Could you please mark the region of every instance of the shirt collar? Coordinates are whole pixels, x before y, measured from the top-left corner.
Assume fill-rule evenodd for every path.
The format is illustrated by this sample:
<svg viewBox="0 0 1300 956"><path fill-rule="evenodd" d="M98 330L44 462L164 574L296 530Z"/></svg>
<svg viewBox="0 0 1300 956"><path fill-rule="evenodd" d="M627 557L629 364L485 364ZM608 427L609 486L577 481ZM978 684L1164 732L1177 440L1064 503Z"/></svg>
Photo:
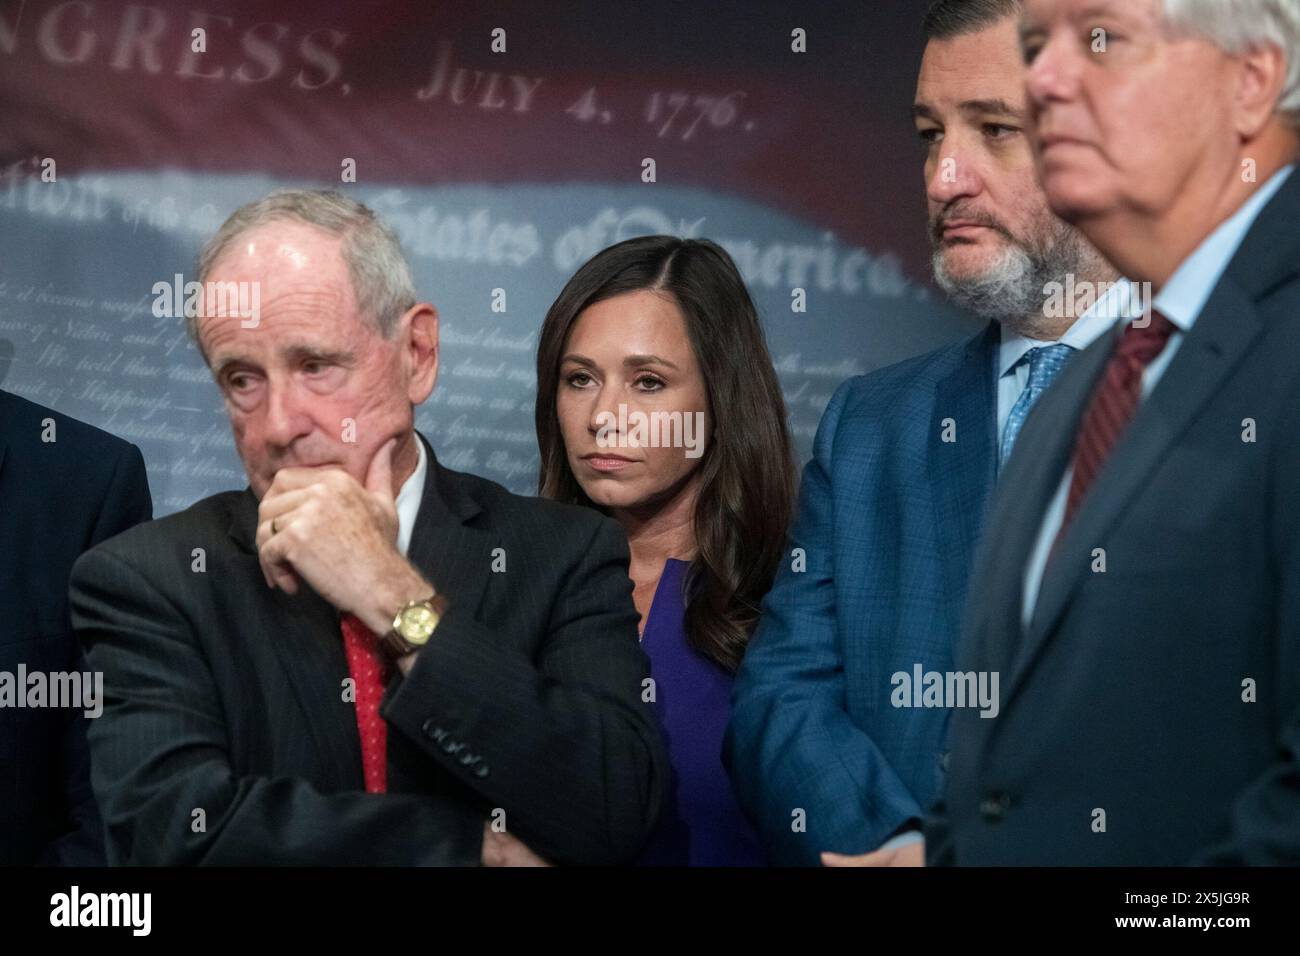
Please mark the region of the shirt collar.
<svg viewBox="0 0 1300 956"><path fill-rule="evenodd" d="M1135 288L1129 280L1121 277L1111 284L1094 304L1077 319L1059 339L1051 340L1033 339L1012 331L1006 324L1002 324L998 372L999 378L1009 373L1030 349L1060 343L1081 351L1112 327L1118 319L1134 317L1142 312Z"/></svg>
<svg viewBox="0 0 1300 956"><path fill-rule="evenodd" d="M413 472L403 483L397 495L395 503L399 524L397 548L404 557L407 553L419 510L428 469L427 462L427 454L422 440L415 434L418 456L417 466Z"/></svg>
<svg viewBox="0 0 1300 956"><path fill-rule="evenodd" d="M1184 333L1193 325L1256 218L1294 169L1294 165L1288 165L1276 173L1241 205L1236 212L1217 227L1180 265L1155 298L1153 308L1165 316Z"/></svg>

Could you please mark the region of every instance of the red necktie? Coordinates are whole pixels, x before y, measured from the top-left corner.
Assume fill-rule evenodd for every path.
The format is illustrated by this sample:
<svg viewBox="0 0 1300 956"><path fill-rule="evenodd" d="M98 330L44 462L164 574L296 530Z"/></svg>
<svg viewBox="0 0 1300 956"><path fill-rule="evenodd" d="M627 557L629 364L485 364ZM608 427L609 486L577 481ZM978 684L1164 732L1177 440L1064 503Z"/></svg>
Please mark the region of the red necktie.
<svg viewBox="0 0 1300 956"><path fill-rule="evenodd" d="M1166 317L1153 311L1150 322L1143 327L1133 324L1126 327L1112 353L1083 417L1073 456L1073 470L1064 517L1054 543L1059 544L1090 486L1102 468L1117 441L1134 416L1141 392L1142 372L1163 350L1175 327Z"/></svg>
<svg viewBox="0 0 1300 956"><path fill-rule="evenodd" d="M366 791L372 793L386 793L386 722L378 713L388 669L386 660L379 649L376 636L354 615L346 613L341 616L341 627L351 676L355 685L355 711L361 746Z"/></svg>

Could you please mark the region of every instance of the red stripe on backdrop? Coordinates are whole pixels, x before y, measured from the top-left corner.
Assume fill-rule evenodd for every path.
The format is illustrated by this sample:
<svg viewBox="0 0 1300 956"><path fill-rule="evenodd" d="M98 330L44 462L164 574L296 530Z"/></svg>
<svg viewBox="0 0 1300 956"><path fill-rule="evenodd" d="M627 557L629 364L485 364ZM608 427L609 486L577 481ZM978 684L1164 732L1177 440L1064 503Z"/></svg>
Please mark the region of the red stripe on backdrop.
<svg viewBox="0 0 1300 956"><path fill-rule="evenodd" d="M793 12L788 4L562 4L553 4L304 3L86 4L28 1L0 7L0 160L7 166L53 155L61 173L176 167L227 173L262 172L283 179L337 180L344 157L354 159L360 182L462 183L575 182L639 184L643 158L655 158L658 183L737 194L823 226L847 243L900 251L914 276L927 258L919 155L908 116L919 44L913 3L823 4ZM506 53L492 52L493 28L505 29ZM791 51L795 29L806 30L808 52ZM206 31L204 53L192 51L194 28Z"/></svg>

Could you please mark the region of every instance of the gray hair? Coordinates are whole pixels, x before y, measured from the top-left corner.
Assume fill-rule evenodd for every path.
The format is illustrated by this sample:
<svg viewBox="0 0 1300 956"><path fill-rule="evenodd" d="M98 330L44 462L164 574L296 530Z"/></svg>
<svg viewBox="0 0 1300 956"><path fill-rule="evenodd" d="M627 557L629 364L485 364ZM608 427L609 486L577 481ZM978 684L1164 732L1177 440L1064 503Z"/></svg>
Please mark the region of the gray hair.
<svg viewBox="0 0 1300 956"><path fill-rule="evenodd" d="M1277 46L1287 59L1287 76L1276 108L1293 127L1300 128L1300 5L1294 0L1162 0L1166 22L1176 30L1202 37L1233 56L1264 45Z"/></svg>
<svg viewBox="0 0 1300 956"><path fill-rule="evenodd" d="M356 302L363 314L385 338L391 338L402 314L416 304L416 295L409 267L395 233L366 206L335 191L281 189L236 209L200 251L197 267L199 282L205 283L212 268L235 239L252 229L277 221L295 221L307 224L342 238L341 254L347 266ZM186 323L191 336L198 344L197 317L189 316Z"/></svg>
<svg viewBox="0 0 1300 956"><path fill-rule="evenodd" d="M1113 269L1075 228L1048 212L1044 213L1039 228L1025 239L1008 236L1011 240L993 263L979 274L958 277L950 272L942 249L936 247L931 258L935 281L955 302L980 317L998 320L1021 334L1042 329L1047 291L1052 284L1066 284L1069 274L1080 278L1113 275Z"/></svg>

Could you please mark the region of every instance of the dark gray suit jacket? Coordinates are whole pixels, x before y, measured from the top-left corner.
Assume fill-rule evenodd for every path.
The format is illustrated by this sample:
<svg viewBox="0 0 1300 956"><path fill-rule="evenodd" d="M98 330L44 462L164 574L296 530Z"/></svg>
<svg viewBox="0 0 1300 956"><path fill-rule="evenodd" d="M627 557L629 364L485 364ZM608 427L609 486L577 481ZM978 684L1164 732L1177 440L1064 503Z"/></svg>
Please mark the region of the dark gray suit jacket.
<svg viewBox="0 0 1300 956"><path fill-rule="evenodd" d="M500 807L507 830L554 863L626 863L636 856L656 821L667 763L651 711L640 695L649 664L638 644L625 538L615 523L588 509L513 495L492 482L442 468L430 454L428 474L408 557L452 604L408 676L393 679L380 710L388 724L388 794L366 794L353 703L343 701L343 680L349 676L336 611L307 587L295 597L266 587L254 545L257 501L251 491L222 493L113 539L84 555L74 567L71 591L73 620L92 667L105 672L105 713L91 724L92 779L106 825L110 862L158 864L477 864L484 820ZM196 571L195 549L203 549L206 570ZM493 572L494 558L504 558L506 570Z"/></svg>
<svg viewBox="0 0 1300 956"><path fill-rule="evenodd" d="M1115 339L1109 334L1074 359L1034 409L1005 470L977 558L958 659L959 669L1000 672L1001 713L989 720L966 708L953 714L951 770L946 795L927 824L927 855L933 864L1071 864L1300 863L1300 227L1300 175L1294 173L1261 212L1185 340L1099 475L1048 566L1028 633L1020 624L1023 571L1046 508L1071 455L1081 416ZM1092 571L1094 548L1105 549L1105 572ZM1257 441L1242 441L1246 418L1254 422Z"/></svg>
<svg viewBox="0 0 1300 956"><path fill-rule="evenodd" d="M16 675L19 667L45 674L84 672L86 666L69 620L68 579L75 560L90 547L152 517L152 503L143 459L137 447L89 425L0 390L0 672ZM104 864L102 823L92 794L86 731L89 722L82 708L20 708L0 707L0 866L39 864L86 866ZM55 425L54 441L43 441L47 419Z"/></svg>

